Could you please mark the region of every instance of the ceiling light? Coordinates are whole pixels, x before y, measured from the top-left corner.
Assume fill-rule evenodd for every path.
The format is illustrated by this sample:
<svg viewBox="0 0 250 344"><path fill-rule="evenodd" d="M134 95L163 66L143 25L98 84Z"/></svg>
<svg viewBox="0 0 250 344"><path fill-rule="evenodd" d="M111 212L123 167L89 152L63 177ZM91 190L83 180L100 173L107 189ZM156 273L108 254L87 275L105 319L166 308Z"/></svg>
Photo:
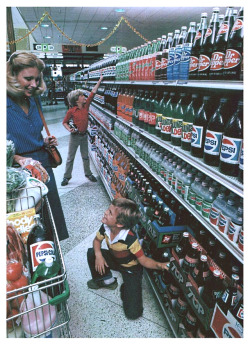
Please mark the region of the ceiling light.
<svg viewBox="0 0 250 344"><path fill-rule="evenodd" d="M115 9L116 12L121 13L126 11L123 9Z"/></svg>
<svg viewBox="0 0 250 344"><path fill-rule="evenodd" d="M108 28L104 26L100 28L102 29L100 30L107 30Z"/></svg>
<svg viewBox="0 0 250 344"><path fill-rule="evenodd" d="M47 24L43 23L45 24L41 24L41 28L42 27L46 28L50 26L51 25Z"/></svg>
<svg viewBox="0 0 250 344"><path fill-rule="evenodd" d="M44 36L45 39L50 39L52 37L50 36Z"/></svg>
<svg viewBox="0 0 250 344"><path fill-rule="evenodd" d="M105 39L106 38L102 38L101 41L104 41Z"/></svg>

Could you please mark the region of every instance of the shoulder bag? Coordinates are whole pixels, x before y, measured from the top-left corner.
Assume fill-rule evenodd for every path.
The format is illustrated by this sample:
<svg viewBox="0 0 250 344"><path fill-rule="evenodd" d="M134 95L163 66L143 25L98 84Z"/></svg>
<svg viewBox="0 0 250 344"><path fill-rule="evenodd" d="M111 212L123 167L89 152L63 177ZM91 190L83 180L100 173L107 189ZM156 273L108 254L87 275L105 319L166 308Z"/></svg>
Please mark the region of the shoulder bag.
<svg viewBox="0 0 250 344"><path fill-rule="evenodd" d="M60 153L56 147L57 146L51 145L44 145L45 150L47 151L49 155L52 168L56 168L58 166L62 164L62 158ZM39 113L46 131L47 135L50 136L50 133L47 125L42 112L41 109L40 105L37 99L35 99L38 109Z"/></svg>

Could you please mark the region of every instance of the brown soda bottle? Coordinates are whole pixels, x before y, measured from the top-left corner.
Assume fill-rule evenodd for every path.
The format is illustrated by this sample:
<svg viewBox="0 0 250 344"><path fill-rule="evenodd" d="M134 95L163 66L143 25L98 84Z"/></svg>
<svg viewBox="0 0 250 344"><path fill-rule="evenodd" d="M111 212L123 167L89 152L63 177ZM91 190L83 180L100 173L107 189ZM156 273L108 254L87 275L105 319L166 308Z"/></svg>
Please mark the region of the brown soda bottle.
<svg viewBox="0 0 250 344"><path fill-rule="evenodd" d="M204 38L203 45L201 46L199 59L198 70L198 79L201 80L207 80L208 78L210 66L211 58L213 50L215 40L219 27L219 8L218 7L214 8L213 7L213 12L211 20L209 26L206 31Z"/></svg>
<svg viewBox="0 0 250 344"><path fill-rule="evenodd" d="M240 324L243 326L244 316L244 311L243 296L242 296L231 311L231 312Z"/></svg>
<svg viewBox="0 0 250 344"><path fill-rule="evenodd" d="M239 280L239 276L235 274L234 273L231 277L231 281L230 285L226 288L222 294L221 298L217 301L218 304L224 313L225 314L227 314L228 311L232 311L235 306L236 306L237 302L237 285Z"/></svg>
<svg viewBox="0 0 250 344"><path fill-rule="evenodd" d="M152 215L152 220L155 221L157 221L157 223L163 211L163 201L161 200L159 200L154 212L153 217Z"/></svg>
<svg viewBox="0 0 250 344"><path fill-rule="evenodd" d="M209 75L209 79L214 80L223 80L223 73L225 54L227 46L228 39L233 25L234 24L233 13L233 7L229 6L226 11L224 21L221 25L218 32L216 36L213 52L211 58L210 68Z"/></svg>
<svg viewBox="0 0 250 344"><path fill-rule="evenodd" d="M180 288L178 284L175 280L172 280L172 281L168 287L168 291L170 295L172 301L175 300L177 300L181 292Z"/></svg>
<svg viewBox="0 0 250 344"><path fill-rule="evenodd" d="M244 20L243 7L240 8L239 14L235 21L230 34L228 42L227 49L225 54L224 67L223 76L225 80L243 80L243 62L242 64L243 56L243 49L244 27Z"/></svg>
<svg viewBox="0 0 250 344"><path fill-rule="evenodd" d="M206 255L202 255L201 254L199 263L195 266L193 271L192 271L191 275L196 284L198 288L203 287L204 287L207 282L211 277L211 272L208 265L207 261L207 257Z"/></svg>
<svg viewBox="0 0 250 344"><path fill-rule="evenodd" d="M159 217L159 219L157 221L158 225L162 227L165 227L170 225L170 218L169 211L169 207L165 206L163 207L163 211Z"/></svg>
<svg viewBox="0 0 250 344"><path fill-rule="evenodd" d="M183 325L184 325L188 336L193 337L194 337L197 329L197 318L195 314L191 309L192 308L188 308L188 310L186 316L183 321Z"/></svg>
<svg viewBox="0 0 250 344"><path fill-rule="evenodd" d="M182 269L187 275L192 273L193 269L195 268L199 261L199 257L198 244L196 243L192 243L192 244L187 251L182 265Z"/></svg>
<svg viewBox="0 0 250 344"><path fill-rule="evenodd" d="M186 299L183 293L181 291L181 293L178 297L177 301L175 305L175 310L179 317L182 318L186 316L188 309L188 304Z"/></svg>
<svg viewBox="0 0 250 344"><path fill-rule="evenodd" d="M207 28L207 13L202 13L201 16L201 22L198 30L197 30L193 45L192 47L191 54L189 69L189 80L198 79L198 68L199 62L200 50L203 44L204 38Z"/></svg>
<svg viewBox="0 0 250 344"><path fill-rule="evenodd" d="M209 308L214 308L215 304L220 298L223 292L224 288L223 283L221 277L220 279L221 274L219 270L214 270L213 273L212 277L205 286L202 294L202 298L203 300Z"/></svg>
<svg viewBox="0 0 250 344"><path fill-rule="evenodd" d="M185 257L187 252L191 245L190 246L189 237L189 232L183 232L182 238L180 242L178 243L174 249L179 258L179 259L183 259Z"/></svg>

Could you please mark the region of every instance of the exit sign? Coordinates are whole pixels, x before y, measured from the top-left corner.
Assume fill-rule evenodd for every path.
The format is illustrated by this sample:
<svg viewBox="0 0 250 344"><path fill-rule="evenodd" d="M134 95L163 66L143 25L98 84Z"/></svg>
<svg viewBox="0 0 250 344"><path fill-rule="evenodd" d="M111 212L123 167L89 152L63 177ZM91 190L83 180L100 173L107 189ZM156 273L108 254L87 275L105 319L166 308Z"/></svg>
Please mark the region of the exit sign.
<svg viewBox="0 0 250 344"><path fill-rule="evenodd" d="M111 52L119 53L123 53L127 51L127 48L125 47L119 46L115 46L110 48Z"/></svg>
<svg viewBox="0 0 250 344"><path fill-rule="evenodd" d="M43 52L49 52L54 50L54 46L52 44L42 43L40 44L33 44L34 48L34 50L40 51Z"/></svg>

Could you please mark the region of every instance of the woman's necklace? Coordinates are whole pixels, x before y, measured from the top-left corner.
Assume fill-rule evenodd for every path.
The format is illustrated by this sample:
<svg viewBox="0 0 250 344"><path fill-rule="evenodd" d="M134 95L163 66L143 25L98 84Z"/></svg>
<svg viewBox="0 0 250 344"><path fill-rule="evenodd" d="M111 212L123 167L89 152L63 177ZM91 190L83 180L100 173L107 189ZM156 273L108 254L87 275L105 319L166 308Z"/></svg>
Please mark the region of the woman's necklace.
<svg viewBox="0 0 250 344"><path fill-rule="evenodd" d="M29 99L26 97L24 97L18 104L27 115L28 115L29 109L29 104L30 106L29 102Z"/></svg>

